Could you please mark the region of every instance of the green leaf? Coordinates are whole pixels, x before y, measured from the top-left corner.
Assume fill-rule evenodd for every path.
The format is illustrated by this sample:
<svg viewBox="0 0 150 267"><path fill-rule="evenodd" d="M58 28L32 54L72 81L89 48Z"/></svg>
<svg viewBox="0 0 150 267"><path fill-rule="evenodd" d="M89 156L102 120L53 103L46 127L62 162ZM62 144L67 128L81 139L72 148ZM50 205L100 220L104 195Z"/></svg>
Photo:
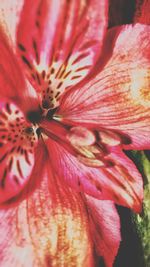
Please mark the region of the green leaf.
<svg viewBox="0 0 150 267"><path fill-rule="evenodd" d="M138 234L140 238L144 253L145 265L144 267L148 267L150 263L150 163L144 152L134 151L131 152L131 157L132 159L135 163L143 176L144 182L144 195L143 210L142 214L138 215L133 214L133 223L134 223Z"/></svg>

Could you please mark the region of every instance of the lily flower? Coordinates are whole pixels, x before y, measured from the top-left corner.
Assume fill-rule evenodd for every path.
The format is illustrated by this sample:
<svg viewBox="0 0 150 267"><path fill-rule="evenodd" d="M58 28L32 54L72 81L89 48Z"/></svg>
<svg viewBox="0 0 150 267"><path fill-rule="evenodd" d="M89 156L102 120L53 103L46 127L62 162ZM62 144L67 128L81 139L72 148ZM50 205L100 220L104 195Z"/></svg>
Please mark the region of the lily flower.
<svg viewBox="0 0 150 267"><path fill-rule="evenodd" d="M1 253L0 262L2 266L70 266L96 266L94 252L103 258L106 267L112 267L120 242L120 224L118 215L114 203L131 208L136 212L140 212L143 198L143 184L141 175L131 160L125 155L124 151L130 149L148 149L150 145L150 108L149 79L149 39L150 30L147 25L136 24L116 27L107 31L107 21L108 5L107 1L59 1L51 0L35 1L32 6L30 0L24 1L14 1L18 16L14 15L15 20L11 24L9 15L12 10L6 4L6 14L3 5L2 11L4 19L3 26L0 30L0 171L1 235L0 239Z"/></svg>

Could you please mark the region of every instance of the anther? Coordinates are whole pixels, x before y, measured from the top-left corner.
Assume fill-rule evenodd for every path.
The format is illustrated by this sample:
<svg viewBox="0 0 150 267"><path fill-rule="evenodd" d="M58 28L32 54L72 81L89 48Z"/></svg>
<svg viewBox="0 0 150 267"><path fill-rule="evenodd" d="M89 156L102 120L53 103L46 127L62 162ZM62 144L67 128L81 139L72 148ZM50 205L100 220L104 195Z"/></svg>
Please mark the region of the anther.
<svg viewBox="0 0 150 267"><path fill-rule="evenodd" d="M51 120L57 109L58 108L54 108L50 110L47 112L46 118L49 120Z"/></svg>
<svg viewBox="0 0 150 267"><path fill-rule="evenodd" d="M38 137L39 138L41 134L41 128L37 128L36 133Z"/></svg>
<svg viewBox="0 0 150 267"><path fill-rule="evenodd" d="M42 103L42 107L45 109L49 109L50 107L50 105L49 101L45 100L43 100Z"/></svg>
<svg viewBox="0 0 150 267"><path fill-rule="evenodd" d="M31 127L27 127L25 130L26 133L28 134L32 134L33 132L33 128Z"/></svg>

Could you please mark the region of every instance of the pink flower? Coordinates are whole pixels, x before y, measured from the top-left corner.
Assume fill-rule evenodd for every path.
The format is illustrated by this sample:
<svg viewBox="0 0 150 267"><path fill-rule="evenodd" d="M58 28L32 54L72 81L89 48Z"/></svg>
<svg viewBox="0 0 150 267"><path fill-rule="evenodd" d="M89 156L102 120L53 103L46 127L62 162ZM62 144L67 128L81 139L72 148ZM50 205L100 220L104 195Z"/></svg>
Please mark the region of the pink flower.
<svg viewBox="0 0 150 267"><path fill-rule="evenodd" d="M114 203L131 208L136 212L140 212L143 196L143 188L142 177L133 163L122 151L130 149L148 149L150 145L150 97L148 84L149 80L149 27L139 24L117 27L106 32L107 24L107 1L94 0L90 2L76 1L37 1L31 7L31 1L25 0L22 8L20 1L15 3L19 9L17 18L13 27L8 13L11 9L6 5L5 25L10 31L7 38L2 27L0 31L0 108L0 164L1 176L0 180L1 224L1 254L0 261L2 266L87 266L91 267L96 265L92 250L96 249L96 254L102 256L107 267L112 267L120 242L120 226L119 219Z"/></svg>

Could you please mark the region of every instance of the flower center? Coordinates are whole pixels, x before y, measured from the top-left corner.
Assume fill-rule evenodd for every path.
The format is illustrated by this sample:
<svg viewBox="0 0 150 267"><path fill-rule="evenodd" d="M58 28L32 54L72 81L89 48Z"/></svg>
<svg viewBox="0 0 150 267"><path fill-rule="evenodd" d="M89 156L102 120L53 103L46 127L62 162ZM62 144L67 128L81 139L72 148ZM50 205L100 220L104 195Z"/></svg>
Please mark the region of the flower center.
<svg viewBox="0 0 150 267"><path fill-rule="evenodd" d="M28 121L34 124L40 123L43 117L43 114L41 109L40 108L36 110L32 110L27 113L27 117Z"/></svg>
<svg viewBox="0 0 150 267"><path fill-rule="evenodd" d="M27 121L35 125L40 124L44 119L51 120L57 109L58 108L48 109L47 110L43 109L40 105L39 108L31 110L28 111L26 115L26 119L29 120Z"/></svg>

